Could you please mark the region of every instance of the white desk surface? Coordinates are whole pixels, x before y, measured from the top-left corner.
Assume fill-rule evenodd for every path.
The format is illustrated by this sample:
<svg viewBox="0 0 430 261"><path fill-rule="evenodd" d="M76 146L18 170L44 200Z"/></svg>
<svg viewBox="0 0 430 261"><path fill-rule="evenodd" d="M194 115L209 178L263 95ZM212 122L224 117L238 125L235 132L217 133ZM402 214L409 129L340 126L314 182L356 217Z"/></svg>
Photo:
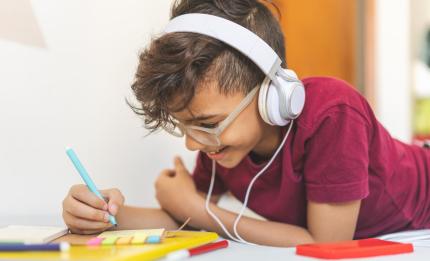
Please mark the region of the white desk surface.
<svg viewBox="0 0 430 261"><path fill-rule="evenodd" d="M281 248L261 246L253 246L237 243L233 241L229 241L229 247L224 249L219 250L193 257L188 260L193 261L242 261L240 260L249 261L270 261L274 260L293 261L302 261L323 260L307 257L299 256L295 254L295 248ZM11 224L30 225L50 225L59 226L63 225L61 218L49 216L34 217L4 217L0 216L0 227ZM413 253L394 255L368 258L350 259L341 259L344 260L352 260L356 261L367 260L377 261L382 260L398 261L403 260L426 261L430 261L430 247L416 247Z"/></svg>
<svg viewBox="0 0 430 261"><path fill-rule="evenodd" d="M219 250L193 257L189 261L213 261L217 260L228 261L238 261L242 260L247 261L262 261L260 260L269 261L275 260L292 261L303 261L322 260L324 259L319 259L295 255L295 248L281 248L261 246L250 246L230 241L229 247L225 249ZM342 260L352 260L356 261L367 260L377 261L382 260L398 261L402 260L426 261L430 261L430 248L420 247L415 247L414 252L412 253L377 257L367 258L341 259Z"/></svg>

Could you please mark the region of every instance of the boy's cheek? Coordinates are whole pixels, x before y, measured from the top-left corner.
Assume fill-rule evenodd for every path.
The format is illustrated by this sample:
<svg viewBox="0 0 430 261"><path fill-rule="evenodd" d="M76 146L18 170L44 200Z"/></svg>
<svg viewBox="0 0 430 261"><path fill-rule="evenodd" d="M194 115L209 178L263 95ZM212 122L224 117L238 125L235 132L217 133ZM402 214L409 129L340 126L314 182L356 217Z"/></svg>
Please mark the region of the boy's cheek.
<svg viewBox="0 0 430 261"><path fill-rule="evenodd" d="M233 150L235 149L230 148L231 150L227 153L226 157L222 160L217 162L217 163L226 168L233 168L237 166L245 157L248 154L243 151Z"/></svg>
<svg viewBox="0 0 430 261"><path fill-rule="evenodd" d="M222 140L224 146L229 146L229 147L225 157L219 164L227 168L232 168L239 164L248 154L255 146L259 139L260 139L258 135L254 135L256 134L251 131L247 131L249 132L244 131L241 135L236 135L226 136L224 140Z"/></svg>

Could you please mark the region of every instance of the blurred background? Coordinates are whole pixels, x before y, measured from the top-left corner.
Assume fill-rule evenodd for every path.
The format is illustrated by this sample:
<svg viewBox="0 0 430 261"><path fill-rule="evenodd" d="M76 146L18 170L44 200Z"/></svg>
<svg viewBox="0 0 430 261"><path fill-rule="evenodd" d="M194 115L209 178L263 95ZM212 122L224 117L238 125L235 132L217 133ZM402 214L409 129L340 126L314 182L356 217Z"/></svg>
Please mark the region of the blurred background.
<svg viewBox="0 0 430 261"><path fill-rule="evenodd" d="M161 132L147 137L141 121L126 105L125 98L131 97L130 87L137 64L139 51L156 35L160 33L167 22L172 1L128 0L117 1L95 0L0 0L0 225L13 224L61 225L61 202L71 185L82 182L65 155L65 146L74 148L99 188L117 187L123 191L127 204L153 207L157 205L154 195L153 183L161 169L173 167L172 157L181 154L190 170L194 167L195 154L185 150L184 141ZM274 0L273 4L265 2L279 18L286 37L288 66L302 77L314 75L328 75L341 78L349 82L367 98L378 118L394 137L406 142L430 138L430 1L424 0Z"/></svg>

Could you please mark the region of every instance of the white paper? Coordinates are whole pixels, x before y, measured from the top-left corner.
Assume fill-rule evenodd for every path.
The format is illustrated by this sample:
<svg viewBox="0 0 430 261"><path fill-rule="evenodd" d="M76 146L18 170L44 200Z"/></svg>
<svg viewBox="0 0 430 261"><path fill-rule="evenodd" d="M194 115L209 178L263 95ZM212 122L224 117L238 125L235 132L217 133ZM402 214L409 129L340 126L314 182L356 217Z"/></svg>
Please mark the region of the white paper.
<svg viewBox="0 0 430 261"><path fill-rule="evenodd" d="M51 241L59 237L68 233L68 229L64 227L37 226L24 226L12 225L0 229L0 242L11 242L34 243L46 243Z"/></svg>

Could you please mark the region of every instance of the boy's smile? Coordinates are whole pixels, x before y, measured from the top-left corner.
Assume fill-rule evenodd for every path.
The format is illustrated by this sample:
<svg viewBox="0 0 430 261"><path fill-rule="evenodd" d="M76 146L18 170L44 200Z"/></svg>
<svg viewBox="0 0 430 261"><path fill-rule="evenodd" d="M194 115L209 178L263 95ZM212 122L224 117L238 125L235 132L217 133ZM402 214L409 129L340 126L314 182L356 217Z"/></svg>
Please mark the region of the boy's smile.
<svg viewBox="0 0 430 261"><path fill-rule="evenodd" d="M227 168L234 168L245 157L252 151L256 154L264 158L271 156L280 142L280 128L266 124L261 118L258 111L257 93L247 107L224 129L219 138L221 143L221 146L210 146L200 143L189 135L185 135L186 139L186 147L191 151L199 150L207 154L208 157L216 161L221 165ZM220 92L216 84L207 84L197 89L196 93L187 108L182 111L175 113L171 115L182 124L198 126L208 128L214 128L230 114L241 102L245 98L244 94L240 92L225 94Z"/></svg>

